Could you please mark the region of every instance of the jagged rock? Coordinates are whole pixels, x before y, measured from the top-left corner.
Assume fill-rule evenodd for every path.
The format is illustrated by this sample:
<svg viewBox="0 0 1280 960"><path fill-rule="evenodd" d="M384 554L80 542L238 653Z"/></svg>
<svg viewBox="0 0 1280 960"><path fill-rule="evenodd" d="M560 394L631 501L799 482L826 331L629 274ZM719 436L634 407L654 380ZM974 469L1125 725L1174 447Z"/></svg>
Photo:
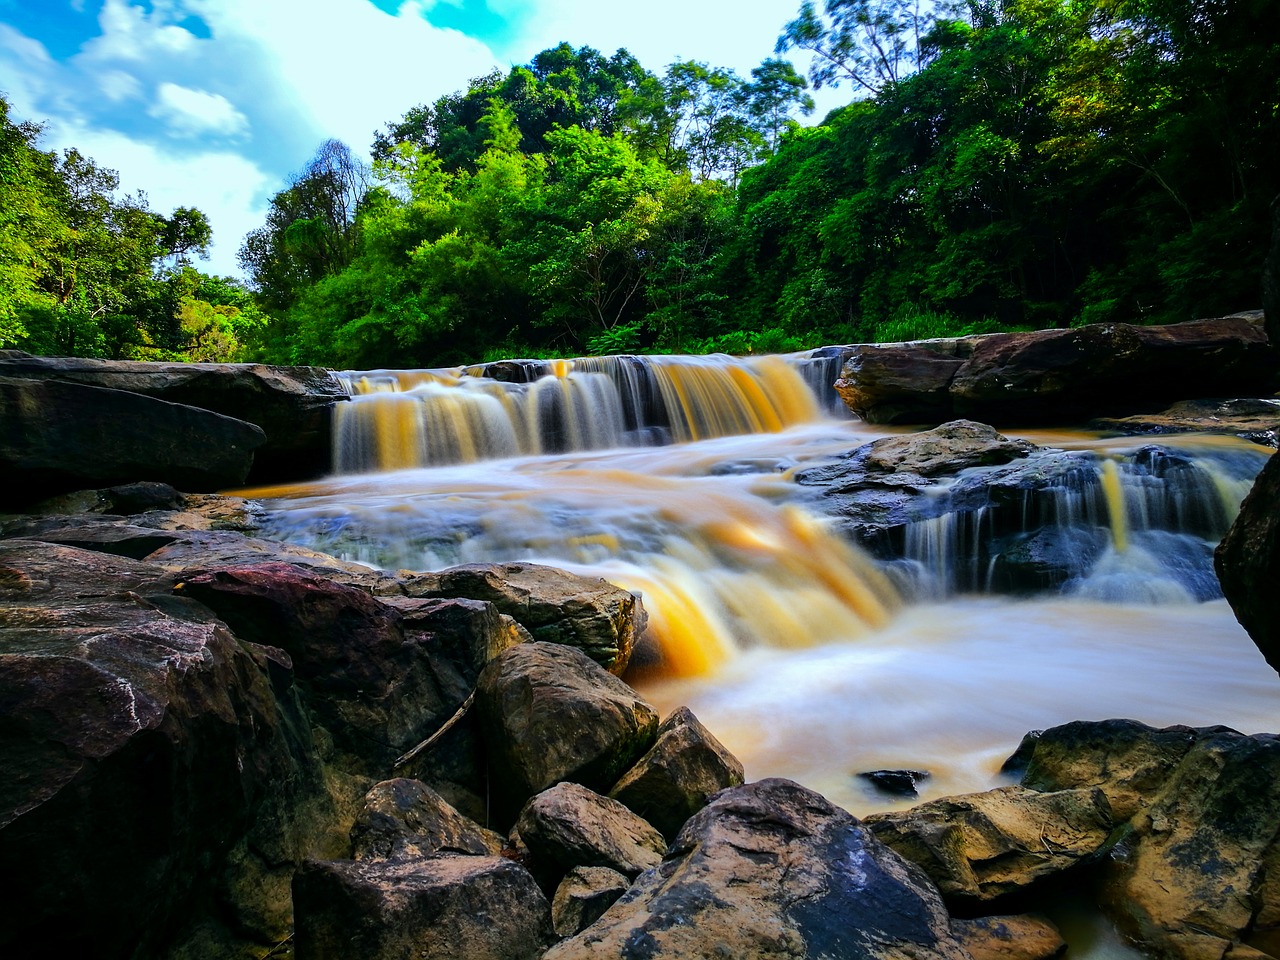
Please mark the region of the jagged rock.
<svg viewBox="0 0 1280 960"><path fill-rule="evenodd" d="M658 727L656 743L617 783L609 795L648 821L669 841L673 840L688 818L704 806L718 790L743 784L744 767L697 719L687 707L679 707Z"/></svg>
<svg viewBox="0 0 1280 960"><path fill-rule="evenodd" d="M425 859L393 861L308 861L295 877L293 888L296 922L294 953L297 960L389 960L458 960L536 960L555 939L548 902L526 869L504 858L446 854Z"/></svg>
<svg viewBox="0 0 1280 960"><path fill-rule="evenodd" d="M606 793L626 770L654 744L658 723L657 714L630 687L606 671L577 648L554 643L536 642L517 645L502 652L485 667L478 681L477 700L494 773L495 800L513 817L530 797L559 782L570 781Z"/></svg>
<svg viewBox="0 0 1280 960"><path fill-rule="evenodd" d="M366 796L351 833L354 860L411 858L446 852L475 855L499 855L504 847L503 838L462 815L426 784L411 779L399 778L376 784Z"/></svg>
<svg viewBox="0 0 1280 960"><path fill-rule="evenodd" d="M559 937L573 936L590 926L615 902L625 893L630 884L628 878L617 871L602 867L575 867L566 875L557 888L551 906L554 928Z"/></svg>
<svg viewBox="0 0 1280 960"><path fill-rule="evenodd" d="M536 863L535 875L544 874L549 878L548 888L554 889L567 871L580 866L608 867L632 879L643 870L660 862L667 847L666 841L651 824L637 816L620 803L574 783L560 783L531 798L521 812L515 827Z"/></svg>
<svg viewBox="0 0 1280 960"><path fill-rule="evenodd" d="M288 563L262 563L214 570L184 578L179 592L198 600L214 611L242 639L278 647L291 660L304 699L316 723L331 735L338 753L331 759L349 772L378 779L390 772L394 760L443 725L474 690L482 666L504 645L517 639L491 604L467 600L422 600L395 606L372 596L368 591L308 574ZM484 786L476 720L468 715L432 751L433 771L426 782L467 813L483 808Z"/></svg>
<svg viewBox="0 0 1280 960"><path fill-rule="evenodd" d="M1154 955L1194 960L1205 957L1258 956L1253 949L1273 950L1279 941L1277 922L1280 918L1277 879L1267 871L1280 861L1280 739L1273 735L1246 736L1227 729L1201 737L1191 748L1150 805L1131 820L1132 831L1114 849L1100 903L1122 932Z"/></svg>
<svg viewBox="0 0 1280 960"><path fill-rule="evenodd" d="M1050 960L1063 954L1068 947L1057 928L1047 919L1037 915L1026 914L1013 916L993 916L967 920L952 920L952 930L972 960Z"/></svg>
<svg viewBox="0 0 1280 960"><path fill-rule="evenodd" d="M908 473L923 477L957 473L968 467L997 465L1028 456L1037 447L1025 440L1010 440L988 425L967 420L955 420L930 430L908 435L884 438L872 442L862 449L862 463L868 471L898 474Z"/></svg>
<svg viewBox="0 0 1280 960"><path fill-rule="evenodd" d="M1225 728L1194 728L1179 726L1157 729L1133 720L1116 719L1100 721L1077 721L1028 734L1004 766L1006 772L1021 774L1021 785L1043 792L1080 788L1099 788L1104 792L1117 824L1128 820L1150 803L1197 740Z"/></svg>
<svg viewBox="0 0 1280 960"><path fill-rule="evenodd" d="M1150 409L1152 405L1180 400L1188 382L1207 395L1269 395L1274 388L1277 361L1258 317L1233 316L1154 327L1104 323L1076 328L993 334L901 344L856 345L835 387L849 407L869 423L928 423L966 416L1003 425L1068 423Z"/></svg>
<svg viewBox="0 0 1280 960"><path fill-rule="evenodd" d="M211 491L242 484L248 477L255 450L266 440L262 430L253 424L202 409L121 391L57 381L42 381L0 376L0 464L6 475L5 501L13 505L23 505L59 492L140 481L161 481L189 491Z"/></svg>
<svg viewBox="0 0 1280 960"><path fill-rule="evenodd" d="M1236 616L1273 669L1280 673L1280 618L1274 596L1275 585L1280 582L1280 458L1272 457L1262 469L1228 533L1216 549L1214 564L1224 593Z"/></svg>
<svg viewBox="0 0 1280 960"><path fill-rule="evenodd" d="M249 479L254 483L309 479L330 470L332 405L349 397L332 373L317 367L286 367L255 364L176 363L33 357L16 351L0 351L0 377L18 377L112 389L203 409L259 426L266 437L256 453ZM173 481L183 490L204 489ZM159 479L154 475L138 479Z"/></svg>
<svg viewBox="0 0 1280 960"><path fill-rule="evenodd" d="M1274 448L1280 435L1280 401L1273 399L1204 399L1182 401L1158 413L1115 418L1097 418L1089 424L1090 429L1115 432L1126 435L1143 434L1167 435L1192 432L1229 434Z"/></svg>
<svg viewBox="0 0 1280 960"><path fill-rule="evenodd" d="M642 635L647 618L637 596L599 578L582 577L553 567L524 563L462 565L444 571L408 576L404 581L404 591L411 597L462 597L489 602L524 626L536 640L576 646L617 676L625 672L638 636Z"/></svg>
<svg viewBox="0 0 1280 960"><path fill-rule="evenodd" d="M0 870L13 881L0 901L0 954L114 957L165 956L199 933L206 955L238 955L283 940L291 922L289 883L295 862L331 849L329 801L305 716L297 704L287 659L239 641L201 605L173 597L164 571L123 558L35 541L0 541L0 797Z"/></svg>
<svg viewBox="0 0 1280 960"><path fill-rule="evenodd" d="M1023 891L1035 883L1053 877L1097 855L1107 841L1114 823L1104 793L1097 788L1040 793L1022 787L1010 786L982 793L938 799L906 810L871 815L863 823L892 849L924 870L936 884L949 905L963 907L990 902Z"/></svg>
<svg viewBox="0 0 1280 960"><path fill-rule="evenodd" d="M895 796L908 797L916 797L918 782L929 777L930 773L926 771L902 769L903 770L881 770L861 772L857 775L865 779L881 791Z"/></svg>
<svg viewBox="0 0 1280 960"><path fill-rule="evenodd" d="M754 958L818 956L968 960L951 931L948 916L935 889L917 870L893 853L848 814L815 793L789 781L773 779L724 790L686 824L661 866L642 874L628 892L591 927L550 949L545 960L575 960L579 958L735 957Z"/></svg>

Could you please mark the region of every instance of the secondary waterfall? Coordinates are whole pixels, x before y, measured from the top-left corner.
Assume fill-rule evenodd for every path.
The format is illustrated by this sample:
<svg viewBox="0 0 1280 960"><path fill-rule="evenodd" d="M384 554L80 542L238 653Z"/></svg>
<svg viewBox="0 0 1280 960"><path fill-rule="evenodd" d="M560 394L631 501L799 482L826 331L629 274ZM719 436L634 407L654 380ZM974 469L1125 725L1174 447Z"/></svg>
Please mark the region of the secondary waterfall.
<svg viewBox="0 0 1280 960"><path fill-rule="evenodd" d="M790 358L616 358L495 364L467 369L347 373L355 398L341 409L335 476L318 483L259 491L273 536L384 568L436 569L463 562L529 560L603 577L643 595L660 670L631 678L663 710L685 703L746 763L749 777L790 775L858 814L889 805L852 774L880 767L928 768L925 797L992 786L999 764L1026 731L1074 719L1129 716L1151 723L1224 723L1251 732L1274 727L1280 685L1216 593L1210 553L1269 451L1232 438L1101 438L1077 432L1024 434L1051 452L1023 467L1043 478L1035 493L992 474L1012 467L977 468L937 486L935 514L900 528L883 556L855 547L826 499L797 484L795 475L899 430L875 428L832 412L829 385L840 357L831 352ZM1024 572L1053 568L1044 585L1013 600L988 593L1006 585L1017 560Z"/></svg>

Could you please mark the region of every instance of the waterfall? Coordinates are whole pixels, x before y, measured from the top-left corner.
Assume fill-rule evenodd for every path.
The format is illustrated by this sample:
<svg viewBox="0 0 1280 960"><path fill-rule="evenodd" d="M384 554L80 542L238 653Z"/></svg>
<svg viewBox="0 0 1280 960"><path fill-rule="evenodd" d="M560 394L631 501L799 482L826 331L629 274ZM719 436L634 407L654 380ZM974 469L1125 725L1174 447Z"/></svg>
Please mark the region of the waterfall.
<svg viewBox="0 0 1280 960"><path fill-rule="evenodd" d="M353 399L337 408L335 466L340 474L470 462L515 456L690 442L731 435L770 433L817 419L835 396L827 379L833 358L807 356L738 358L715 356L622 356L569 360L508 362L447 370L350 372L339 375Z"/></svg>

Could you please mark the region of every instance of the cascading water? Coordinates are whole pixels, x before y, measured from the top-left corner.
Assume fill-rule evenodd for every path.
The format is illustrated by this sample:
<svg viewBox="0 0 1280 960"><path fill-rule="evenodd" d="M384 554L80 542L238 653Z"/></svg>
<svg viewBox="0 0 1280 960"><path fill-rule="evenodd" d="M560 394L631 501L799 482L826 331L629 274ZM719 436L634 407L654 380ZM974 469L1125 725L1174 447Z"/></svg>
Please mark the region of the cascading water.
<svg viewBox="0 0 1280 960"><path fill-rule="evenodd" d="M821 500L795 482L796 474L893 432L826 415L831 399L805 385L829 377L832 358L619 358L497 364L463 370L348 374L355 398L341 411L335 478L301 487L250 492L264 500L274 536L387 568L435 569L462 562L530 560L604 577L643 594L667 677L643 677L643 692L663 710L687 703L746 764L749 776L791 775L859 814L891 804L852 774L881 766L931 769L924 797L992 786L999 764L1027 730L1075 719L1128 716L1152 723L1224 723L1252 732L1274 726L1278 683L1221 600L1211 600L1209 556L1267 451L1230 438L1163 438L1159 448L1074 434L1028 436L1047 449L1019 464L971 470L937 486L932 514L904 527L893 551L876 559L851 544ZM986 594L993 587L1021 592L1016 602ZM894 582L930 586L897 598Z"/></svg>

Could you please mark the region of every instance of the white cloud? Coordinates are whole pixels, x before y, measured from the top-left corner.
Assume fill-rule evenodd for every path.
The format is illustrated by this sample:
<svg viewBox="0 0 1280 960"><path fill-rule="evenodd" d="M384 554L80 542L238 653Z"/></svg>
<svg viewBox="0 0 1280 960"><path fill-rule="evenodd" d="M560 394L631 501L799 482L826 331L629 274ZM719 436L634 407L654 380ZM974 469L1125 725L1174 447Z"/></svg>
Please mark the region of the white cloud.
<svg viewBox="0 0 1280 960"><path fill-rule="evenodd" d="M235 137L247 133L249 128L248 119L225 96L192 89L165 81L158 87L156 103L147 111L150 115L163 121L176 136L193 137L208 135Z"/></svg>
<svg viewBox="0 0 1280 960"><path fill-rule="evenodd" d="M197 42L195 35L181 26L166 22L172 15L170 5L157 3L149 15L142 7L132 5L123 0L106 0L98 17L102 35L86 43L81 54L90 61L111 61L144 62L157 55L164 56L189 52Z"/></svg>
<svg viewBox="0 0 1280 960"><path fill-rule="evenodd" d="M131 74L121 70L106 70L97 75L98 87L106 98L113 102L119 102L130 99L138 99L142 93L142 85L136 77Z"/></svg>

